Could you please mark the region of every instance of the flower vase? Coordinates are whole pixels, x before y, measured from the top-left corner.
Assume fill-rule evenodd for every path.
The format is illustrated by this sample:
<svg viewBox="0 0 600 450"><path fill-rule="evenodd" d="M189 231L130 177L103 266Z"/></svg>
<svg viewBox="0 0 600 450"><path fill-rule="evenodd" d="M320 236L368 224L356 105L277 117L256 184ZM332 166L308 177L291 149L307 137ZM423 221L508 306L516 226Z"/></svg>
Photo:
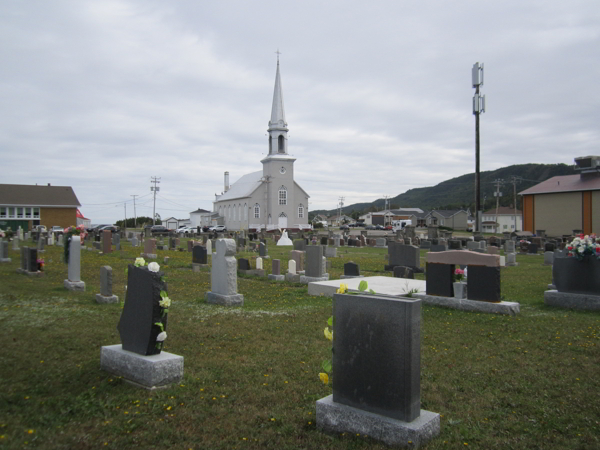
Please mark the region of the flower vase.
<svg viewBox="0 0 600 450"><path fill-rule="evenodd" d="M461 299L465 299L467 296L467 284L464 282L454 282L453 284L454 294L454 298Z"/></svg>

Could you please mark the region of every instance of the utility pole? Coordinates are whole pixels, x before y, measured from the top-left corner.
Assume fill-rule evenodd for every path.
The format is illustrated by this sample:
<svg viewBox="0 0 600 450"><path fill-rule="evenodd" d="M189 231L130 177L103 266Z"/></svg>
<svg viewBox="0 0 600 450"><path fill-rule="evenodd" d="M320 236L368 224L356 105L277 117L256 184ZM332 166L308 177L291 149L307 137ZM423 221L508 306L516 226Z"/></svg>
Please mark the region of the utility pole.
<svg viewBox="0 0 600 450"><path fill-rule="evenodd" d="M137 228L137 219L136 212L135 197L136 197L140 195L129 195L133 197L134 207L134 229Z"/></svg>
<svg viewBox="0 0 600 450"><path fill-rule="evenodd" d="M479 117L482 112L485 112L485 96L480 96L480 88L483 84L483 63L476 62L473 66L472 71L472 85L476 90L473 99L473 114L475 115L476 123L475 129L476 145L476 159L475 182L475 193L476 215L475 231L480 231L481 217L480 190L480 142L479 121Z"/></svg>
<svg viewBox="0 0 600 450"><path fill-rule="evenodd" d="M388 225L389 215L388 209L389 205L389 200L390 196L389 195L385 195L383 196L384 200L384 211L386 211L386 213L384 216L384 226Z"/></svg>
<svg viewBox="0 0 600 450"><path fill-rule="evenodd" d="M514 217L514 232L518 231L517 228L517 204L516 189L516 185L521 179L522 178L516 176L512 176L511 178L511 182L513 185L513 189Z"/></svg>
<svg viewBox="0 0 600 450"><path fill-rule="evenodd" d="M498 179L493 182L496 184L496 191L494 194L496 198L496 211L495 220L496 224L495 229L495 233L498 233L498 215L499 203L499 199L502 194L499 191L500 186L505 182L501 179Z"/></svg>
<svg viewBox="0 0 600 450"><path fill-rule="evenodd" d="M126 235L127 229L127 221L126 206L126 202L124 202L124 208L125 216L124 229Z"/></svg>
<svg viewBox="0 0 600 450"><path fill-rule="evenodd" d="M151 191L155 192L154 193L153 212L153 225L155 225L156 214L155 213L156 193L156 192L160 190L160 188L156 185L161 182L159 181L161 177L159 177L153 176L155 177L151 177L151 183L154 183L154 187L151 186Z"/></svg>
<svg viewBox="0 0 600 450"><path fill-rule="evenodd" d="M339 197L339 207L338 222L338 226L340 226L341 225L341 221L342 209L344 205L344 203L345 197Z"/></svg>

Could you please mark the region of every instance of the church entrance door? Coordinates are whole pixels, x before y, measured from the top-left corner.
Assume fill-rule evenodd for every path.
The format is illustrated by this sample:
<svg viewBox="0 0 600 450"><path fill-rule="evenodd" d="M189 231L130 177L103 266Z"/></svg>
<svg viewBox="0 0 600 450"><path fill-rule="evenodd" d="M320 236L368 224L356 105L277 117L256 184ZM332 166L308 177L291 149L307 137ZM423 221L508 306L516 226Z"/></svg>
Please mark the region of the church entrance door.
<svg viewBox="0 0 600 450"><path fill-rule="evenodd" d="M288 226L287 221L287 217L284 212L279 216L278 221L278 225L280 229L287 229Z"/></svg>

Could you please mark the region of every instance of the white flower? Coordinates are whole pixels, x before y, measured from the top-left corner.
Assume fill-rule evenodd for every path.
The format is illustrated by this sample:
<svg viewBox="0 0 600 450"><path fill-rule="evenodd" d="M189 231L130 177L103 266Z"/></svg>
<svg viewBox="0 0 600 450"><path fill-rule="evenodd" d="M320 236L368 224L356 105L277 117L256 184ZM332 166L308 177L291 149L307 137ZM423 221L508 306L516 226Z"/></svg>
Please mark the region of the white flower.
<svg viewBox="0 0 600 450"><path fill-rule="evenodd" d="M134 265L137 267L141 267L146 265L144 258L140 257L135 259Z"/></svg>
<svg viewBox="0 0 600 450"><path fill-rule="evenodd" d="M158 334L157 339L156 337L157 342L161 342L165 340L167 337L167 333L164 331L162 331L162 332Z"/></svg>
<svg viewBox="0 0 600 450"><path fill-rule="evenodd" d="M582 253L586 250L585 249L584 247L580 247L576 250L580 253Z"/></svg>
<svg viewBox="0 0 600 450"><path fill-rule="evenodd" d="M148 270L152 272L158 272L160 268L159 264L155 262L152 262L148 264Z"/></svg>
<svg viewBox="0 0 600 450"><path fill-rule="evenodd" d="M159 301L159 305L163 308L169 308L171 304L171 299L170 301L169 297L164 297L163 299Z"/></svg>

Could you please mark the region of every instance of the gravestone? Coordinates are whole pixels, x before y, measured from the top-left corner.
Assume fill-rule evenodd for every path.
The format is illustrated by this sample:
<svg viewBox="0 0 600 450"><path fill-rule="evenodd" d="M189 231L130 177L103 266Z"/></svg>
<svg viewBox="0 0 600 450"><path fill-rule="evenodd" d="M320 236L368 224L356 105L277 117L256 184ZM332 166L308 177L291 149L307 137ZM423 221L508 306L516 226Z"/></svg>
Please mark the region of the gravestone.
<svg viewBox="0 0 600 450"><path fill-rule="evenodd" d="M438 245L432 244L429 250L431 252L441 252L449 250L445 244L436 244Z"/></svg>
<svg viewBox="0 0 600 450"><path fill-rule="evenodd" d="M166 352L162 352L167 326L167 315L159 303L162 299L160 295L161 291L167 292L167 285L161 279L163 272L151 272L145 267L137 267L130 263L128 268L127 291L125 303L117 328L121 337L122 345L105 346L101 348L101 368L122 377L136 386L151 390L181 381L183 374L183 357ZM158 327L157 322L163 325Z"/></svg>
<svg viewBox="0 0 600 450"><path fill-rule="evenodd" d="M263 258L264 259L268 259L270 258L267 253L267 246L265 243L261 242L259 244L259 256Z"/></svg>
<svg viewBox="0 0 600 450"><path fill-rule="evenodd" d="M59 234L57 240L57 246L63 246L63 241L64 237L63 234Z"/></svg>
<svg viewBox="0 0 600 450"><path fill-rule="evenodd" d="M15 251L19 250L19 239L17 235L13 236L13 241L12 250Z"/></svg>
<svg viewBox="0 0 600 450"><path fill-rule="evenodd" d="M531 254L537 254L538 252L538 245L531 243L528 247L528 253Z"/></svg>
<svg viewBox="0 0 600 450"><path fill-rule="evenodd" d="M236 251L236 244L234 240L230 239L219 239L216 243L216 254L212 257L211 280L211 291L205 293L206 302L226 306L242 306L244 300L243 295L237 293L237 279L236 260L234 256Z"/></svg>
<svg viewBox="0 0 600 450"><path fill-rule="evenodd" d="M85 291L85 282L81 281L80 277L81 265L81 237L73 235L69 243L68 277L69 278L64 280L64 286L67 290L74 291Z"/></svg>
<svg viewBox="0 0 600 450"><path fill-rule="evenodd" d="M349 262L344 264L344 274L340 277L341 279L352 278L360 278L364 277L360 275L360 272L359 265L351 261Z"/></svg>
<svg viewBox="0 0 600 450"><path fill-rule="evenodd" d="M329 241L327 237L323 236L325 237L321 237L320 241L321 245L328 245L328 241Z"/></svg>
<svg viewBox="0 0 600 450"><path fill-rule="evenodd" d="M131 240L131 244L133 247L137 247L139 246L139 242L137 237L135 235Z"/></svg>
<svg viewBox="0 0 600 450"><path fill-rule="evenodd" d="M258 270L262 270L263 268L263 259L261 257L257 257L256 262L256 269Z"/></svg>
<svg viewBox="0 0 600 450"><path fill-rule="evenodd" d="M420 264L420 254L419 247L410 245L404 245L393 242L388 245L388 265L384 266L386 271L393 271L394 266L404 266L411 267L415 273L422 273L423 271Z"/></svg>
<svg viewBox="0 0 600 450"><path fill-rule="evenodd" d="M195 245L192 249L192 268L194 272L199 272L201 267L206 267L208 264L207 256L208 256L207 248L203 246L199 245Z"/></svg>
<svg viewBox="0 0 600 450"><path fill-rule="evenodd" d="M309 246L306 250L306 260L305 275L301 276L300 281L305 284L316 281L325 281L329 279L329 275L325 273L325 269L323 259L323 247L319 245L320 246Z"/></svg>
<svg viewBox="0 0 600 450"><path fill-rule="evenodd" d="M554 252L552 251L547 251L545 252L544 253L544 265L553 265L554 257Z"/></svg>
<svg viewBox="0 0 600 450"><path fill-rule="evenodd" d="M296 283L300 281L300 275L297 273L296 268L296 262L293 258L288 261L288 271L285 275L285 280L289 282L296 282Z"/></svg>
<svg viewBox="0 0 600 450"><path fill-rule="evenodd" d="M303 251L304 251L306 247L306 243L305 239L297 239L293 241L294 250Z"/></svg>
<svg viewBox="0 0 600 450"><path fill-rule="evenodd" d="M285 278L285 276L281 274L280 260L278 259L273 259L272 262L272 274L269 274L268 277L271 280L279 281L283 281Z"/></svg>
<svg viewBox="0 0 600 450"><path fill-rule="evenodd" d="M238 261L238 270L244 271L248 271L251 270L250 264L248 259L243 258L239 258Z"/></svg>
<svg viewBox="0 0 600 450"><path fill-rule="evenodd" d="M384 238L378 238L375 240L376 242L375 246L379 248L385 248L386 246L386 239Z"/></svg>
<svg viewBox="0 0 600 450"><path fill-rule="evenodd" d="M468 241L467 244L467 250L471 250L480 249L480 246L479 241Z"/></svg>
<svg viewBox="0 0 600 450"><path fill-rule="evenodd" d="M118 252L120 249L120 240L121 238L119 233L114 233L112 237L113 244L115 245L115 248Z"/></svg>
<svg viewBox="0 0 600 450"><path fill-rule="evenodd" d="M111 231L107 230L103 230L102 233L102 250L104 254L107 254L112 252L112 244L111 246L112 239L112 235Z"/></svg>
<svg viewBox="0 0 600 450"><path fill-rule="evenodd" d="M544 251L547 252L555 252L553 251L557 248L556 247L555 243L551 242L546 242L544 246Z"/></svg>
<svg viewBox="0 0 600 450"><path fill-rule="evenodd" d="M157 257L156 250L156 239L146 239L144 243L144 253L141 255L147 258L154 259L158 258Z"/></svg>
<svg viewBox="0 0 600 450"><path fill-rule="evenodd" d="M212 240L208 239L205 244L206 244L207 255L210 256L212 256Z"/></svg>
<svg viewBox="0 0 600 450"><path fill-rule="evenodd" d="M516 251L515 242L516 241L511 240L507 240L504 244L504 251L507 255L509 253L513 253Z"/></svg>
<svg viewBox="0 0 600 450"><path fill-rule="evenodd" d="M414 272L411 267L401 266L395 266L394 269L393 273L394 277L399 278L414 279Z"/></svg>
<svg viewBox="0 0 600 450"><path fill-rule="evenodd" d="M45 252L45 245L44 238L40 236L37 241L37 251L38 253L42 253Z"/></svg>
<svg viewBox="0 0 600 450"><path fill-rule="evenodd" d="M333 247L323 247L324 249L325 256L328 257L332 258L337 257L337 248Z"/></svg>
<svg viewBox="0 0 600 450"><path fill-rule="evenodd" d="M101 290L100 294L96 294L96 299L97 303L118 303L118 297L112 293L113 278L112 277L112 268L109 266L104 266L100 268L100 284Z"/></svg>
<svg viewBox="0 0 600 450"><path fill-rule="evenodd" d="M290 254L290 258L296 261L296 269L298 273L300 273L304 272L304 264L305 252L299 251L291 251Z"/></svg>
<svg viewBox="0 0 600 450"><path fill-rule="evenodd" d="M516 253L507 253L506 256L506 266L517 266L518 264L516 261Z"/></svg>
<svg viewBox="0 0 600 450"><path fill-rule="evenodd" d="M6 241L0 241L0 262L8 263L12 261L12 260L8 255L8 242Z"/></svg>
<svg viewBox="0 0 600 450"><path fill-rule="evenodd" d="M499 254L499 250L498 247L494 246L490 246L487 248L487 252L488 254L497 255Z"/></svg>
<svg viewBox="0 0 600 450"><path fill-rule="evenodd" d="M192 252L193 246L194 248L195 242L191 239L187 241L187 250L188 252Z"/></svg>
<svg viewBox="0 0 600 450"><path fill-rule="evenodd" d="M421 300L361 295L356 296L335 294L333 301L333 314L335 318L335 338L333 342L333 394L316 402L317 427L330 432L364 434L392 446L407 446L418 448L440 433L440 415L421 409L420 396L421 340L420 336L421 318Z"/></svg>

